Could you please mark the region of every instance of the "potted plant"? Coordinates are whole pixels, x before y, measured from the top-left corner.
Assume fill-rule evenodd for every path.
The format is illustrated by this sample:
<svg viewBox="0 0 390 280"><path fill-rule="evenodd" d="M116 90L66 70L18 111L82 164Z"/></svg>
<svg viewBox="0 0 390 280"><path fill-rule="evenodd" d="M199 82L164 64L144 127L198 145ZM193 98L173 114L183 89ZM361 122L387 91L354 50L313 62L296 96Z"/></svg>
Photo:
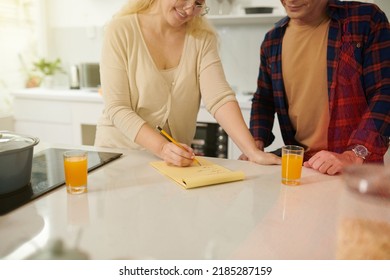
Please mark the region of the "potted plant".
<svg viewBox="0 0 390 280"><path fill-rule="evenodd" d="M57 73L65 73L61 65L61 60L58 58L53 61L47 60L44 58L42 58L32 64L34 67L33 72L37 72L39 77L41 78L40 84L42 87L42 85L46 87L51 87L52 83L53 76Z"/></svg>

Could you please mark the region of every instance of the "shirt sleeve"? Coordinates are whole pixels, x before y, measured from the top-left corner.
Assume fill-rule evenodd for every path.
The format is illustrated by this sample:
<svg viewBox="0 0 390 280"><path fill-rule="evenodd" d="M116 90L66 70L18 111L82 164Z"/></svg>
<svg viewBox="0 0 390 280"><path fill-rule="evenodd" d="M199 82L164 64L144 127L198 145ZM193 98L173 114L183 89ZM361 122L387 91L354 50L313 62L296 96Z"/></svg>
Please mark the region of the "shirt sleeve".
<svg viewBox="0 0 390 280"><path fill-rule="evenodd" d="M125 25L121 19L114 20L106 27L103 45L100 66L102 88L105 105L105 114L116 127L127 137L133 142L140 128L145 122L133 109L131 97L130 83L128 73L128 55L130 46L128 42L130 42L129 36L134 36Z"/></svg>
<svg viewBox="0 0 390 280"><path fill-rule="evenodd" d="M216 36L208 35L205 39L204 44L199 56L200 62L199 78L200 84L200 88L202 99L207 110L214 116L217 110L224 104L230 101L237 101L234 93L227 81L224 72L221 61L219 56L217 39Z"/></svg>
<svg viewBox="0 0 390 280"><path fill-rule="evenodd" d="M388 20L383 12L378 10L374 14L373 19L372 30L369 35L365 48L363 67L363 76L366 98L368 106L357 129L353 132L349 140L349 145L362 144L366 146L371 153L378 156L383 156L386 152L388 148L388 143L390 135L390 130L389 126L390 120L390 43L390 29Z"/></svg>
<svg viewBox="0 0 390 280"><path fill-rule="evenodd" d="M266 54L266 49L269 44L269 42L266 37L261 46L260 53L260 66L257 84L257 89L252 100L252 104L250 122L250 130L255 140L259 140L263 141L265 147L269 146L274 141L275 137L272 131L275 115L275 108L273 98L273 93L271 73L271 64Z"/></svg>

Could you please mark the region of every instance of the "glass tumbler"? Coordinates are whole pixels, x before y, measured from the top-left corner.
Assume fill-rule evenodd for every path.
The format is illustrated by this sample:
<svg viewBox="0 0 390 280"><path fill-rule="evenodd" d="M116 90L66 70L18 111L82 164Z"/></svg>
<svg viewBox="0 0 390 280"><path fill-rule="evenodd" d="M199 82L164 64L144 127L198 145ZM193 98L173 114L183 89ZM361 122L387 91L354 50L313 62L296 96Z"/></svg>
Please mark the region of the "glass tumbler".
<svg viewBox="0 0 390 280"><path fill-rule="evenodd" d="M87 165L88 152L80 150L72 150L64 152L63 156L64 164L65 180L68 193L73 194L79 194L87 192L87 183L88 163Z"/></svg>

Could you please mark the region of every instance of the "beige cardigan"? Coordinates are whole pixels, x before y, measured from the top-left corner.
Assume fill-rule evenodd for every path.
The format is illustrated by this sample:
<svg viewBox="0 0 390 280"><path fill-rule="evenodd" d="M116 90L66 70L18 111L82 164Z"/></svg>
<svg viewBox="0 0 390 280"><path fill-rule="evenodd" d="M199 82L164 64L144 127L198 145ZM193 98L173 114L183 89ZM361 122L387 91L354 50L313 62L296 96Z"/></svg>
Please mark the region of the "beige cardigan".
<svg viewBox="0 0 390 280"><path fill-rule="evenodd" d="M104 101L104 111L98 123L95 142L96 146L142 149L134 141L142 125L146 122L152 127L158 125L162 127L168 122L172 136L180 142L190 145L195 133L197 114L199 109L201 96L208 111L213 115L226 102L236 100L235 95L226 81L218 52L217 39L208 33L196 38L187 34L181 60L176 71L176 76L172 85L168 84L156 66L146 46L140 28L137 15L133 14L121 18L113 19L106 28L100 65L101 82Z"/></svg>

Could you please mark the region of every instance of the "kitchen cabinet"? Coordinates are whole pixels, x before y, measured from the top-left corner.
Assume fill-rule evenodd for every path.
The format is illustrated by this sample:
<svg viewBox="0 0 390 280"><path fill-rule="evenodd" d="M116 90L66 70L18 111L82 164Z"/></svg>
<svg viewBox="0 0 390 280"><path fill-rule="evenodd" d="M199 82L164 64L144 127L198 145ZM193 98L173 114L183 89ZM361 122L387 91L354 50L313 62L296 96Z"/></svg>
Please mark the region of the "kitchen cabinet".
<svg viewBox="0 0 390 280"><path fill-rule="evenodd" d="M14 92L14 127L16 132L28 135L32 135L38 137L41 141L60 144L81 145L93 145L94 141L97 120L100 116L103 109L103 97L96 92L84 90L66 90L36 88L32 89L25 89ZM249 126L251 103L251 96L238 94L237 97L245 122ZM230 138L228 140L228 158L233 159L237 159L242 153ZM216 121L201 104L198 116L198 121L203 122L216 123ZM279 127L276 121L274 129L277 138L271 146L267 148L268 151L281 147L283 143L280 136Z"/></svg>
<svg viewBox="0 0 390 280"><path fill-rule="evenodd" d="M94 130L90 128L94 128L103 108L103 101L101 96L96 92L81 90L58 90L50 89L37 88L33 89L27 89L14 92L14 128L16 132L22 133L39 137L41 141L64 144L78 144L93 145L94 134Z"/></svg>

